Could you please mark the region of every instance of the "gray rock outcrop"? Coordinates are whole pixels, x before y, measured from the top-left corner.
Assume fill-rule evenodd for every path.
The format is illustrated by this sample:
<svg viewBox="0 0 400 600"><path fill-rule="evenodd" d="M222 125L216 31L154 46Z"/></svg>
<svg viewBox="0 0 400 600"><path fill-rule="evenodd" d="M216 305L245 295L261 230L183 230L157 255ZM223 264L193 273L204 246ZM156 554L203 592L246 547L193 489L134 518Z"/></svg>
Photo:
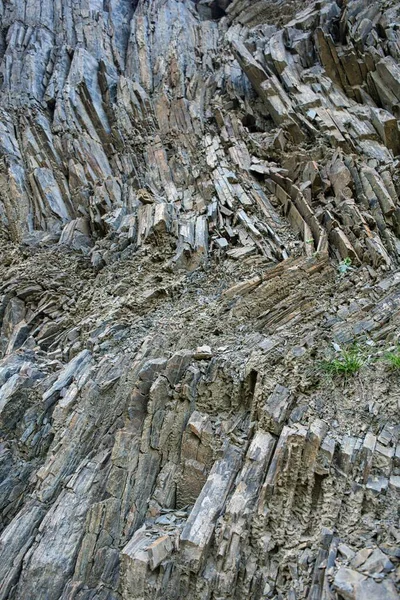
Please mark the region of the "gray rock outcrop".
<svg viewBox="0 0 400 600"><path fill-rule="evenodd" d="M0 600L302 600L393 600L399 597L400 383L400 174L400 4L393 0L293 0L0 0Z"/></svg>

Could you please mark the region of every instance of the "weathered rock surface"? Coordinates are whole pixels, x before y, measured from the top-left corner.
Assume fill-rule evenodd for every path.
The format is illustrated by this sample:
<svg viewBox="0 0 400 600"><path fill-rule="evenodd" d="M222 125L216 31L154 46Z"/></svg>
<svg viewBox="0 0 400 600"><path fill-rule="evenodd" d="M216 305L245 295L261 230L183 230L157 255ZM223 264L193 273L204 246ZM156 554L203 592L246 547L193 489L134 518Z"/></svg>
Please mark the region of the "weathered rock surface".
<svg viewBox="0 0 400 600"><path fill-rule="evenodd" d="M400 379L385 357L388 351L399 352L400 294L400 132L400 5L393 0L322 0L314 2L271 0L0 0L0 600L223 600L227 599L392 600L399 597ZM320 366L355 341L363 350L363 367L354 375L331 377Z"/></svg>

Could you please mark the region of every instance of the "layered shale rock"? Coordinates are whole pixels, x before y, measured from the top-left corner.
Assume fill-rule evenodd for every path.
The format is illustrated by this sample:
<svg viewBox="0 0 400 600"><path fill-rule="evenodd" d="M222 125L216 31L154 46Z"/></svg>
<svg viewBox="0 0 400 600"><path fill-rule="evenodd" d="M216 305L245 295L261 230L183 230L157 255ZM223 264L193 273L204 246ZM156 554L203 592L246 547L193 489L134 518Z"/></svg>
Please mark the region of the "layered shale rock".
<svg viewBox="0 0 400 600"><path fill-rule="evenodd" d="M399 597L400 381L400 214L398 161L400 153L400 7L396 1L167 0L0 0L0 238L0 600L243 600L393 600ZM354 373L335 369L345 356L358 360Z"/></svg>

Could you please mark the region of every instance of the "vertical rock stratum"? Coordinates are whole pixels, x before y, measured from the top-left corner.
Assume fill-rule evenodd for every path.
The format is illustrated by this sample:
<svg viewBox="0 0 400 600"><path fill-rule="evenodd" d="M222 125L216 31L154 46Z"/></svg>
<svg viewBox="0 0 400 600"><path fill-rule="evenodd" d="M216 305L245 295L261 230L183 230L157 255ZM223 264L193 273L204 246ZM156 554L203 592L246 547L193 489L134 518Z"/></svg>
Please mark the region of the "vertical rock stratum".
<svg viewBox="0 0 400 600"><path fill-rule="evenodd" d="M400 381L400 135L400 3L389 0L0 0L0 596L0 600L391 600L399 599Z"/></svg>

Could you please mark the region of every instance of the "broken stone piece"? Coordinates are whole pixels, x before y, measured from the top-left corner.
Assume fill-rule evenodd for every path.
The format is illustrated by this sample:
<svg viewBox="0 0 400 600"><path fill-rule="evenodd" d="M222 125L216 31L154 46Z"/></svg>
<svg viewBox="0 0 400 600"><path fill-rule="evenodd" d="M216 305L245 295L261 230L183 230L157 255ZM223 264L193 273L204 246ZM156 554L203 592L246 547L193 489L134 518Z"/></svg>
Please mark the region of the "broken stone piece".
<svg viewBox="0 0 400 600"><path fill-rule="evenodd" d="M347 568L341 567L337 573L334 579L333 586L336 591L346 600L356 600L357 596L357 592L361 583L366 580L366 576L361 574L354 570Z"/></svg>
<svg viewBox="0 0 400 600"><path fill-rule="evenodd" d="M206 345L198 347L197 347L193 355L196 360L208 360L212 358L213 354L210 346Z"/></svg>

